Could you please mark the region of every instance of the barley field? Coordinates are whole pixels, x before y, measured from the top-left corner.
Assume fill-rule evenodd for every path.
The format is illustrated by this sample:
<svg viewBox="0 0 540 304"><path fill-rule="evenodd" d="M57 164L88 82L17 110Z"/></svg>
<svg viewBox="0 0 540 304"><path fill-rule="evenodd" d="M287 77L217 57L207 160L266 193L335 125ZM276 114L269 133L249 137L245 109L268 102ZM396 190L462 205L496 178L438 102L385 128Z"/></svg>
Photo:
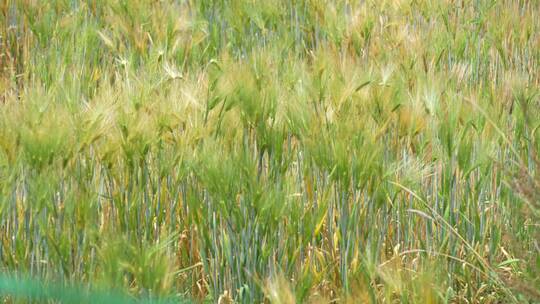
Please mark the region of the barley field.
<svg viewBox="0 0 540 304"><path fill-rule="evenodd" d="M0 0L0 300L10 303L540 303L540 0L4 0Z"/></svg>

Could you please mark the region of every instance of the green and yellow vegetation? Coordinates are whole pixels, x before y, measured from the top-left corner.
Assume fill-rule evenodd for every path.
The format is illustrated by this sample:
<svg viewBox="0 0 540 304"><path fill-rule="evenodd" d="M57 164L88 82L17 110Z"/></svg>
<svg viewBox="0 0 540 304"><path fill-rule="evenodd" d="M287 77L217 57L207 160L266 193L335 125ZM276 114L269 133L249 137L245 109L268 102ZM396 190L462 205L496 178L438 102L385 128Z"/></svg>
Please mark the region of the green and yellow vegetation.
<svg viewBox="0 0 540 304"><path fill-rule="evenodd" d="M25 301L92 302L87 290L116 290L135 300L153 300L237 303L540 303L540 1L534 0L94 0L0 0L0 272L0 294L6 303ZM62 286L82 286L83 300L61 291ZM42 291L24 294L25 285ZM36 281L51 287L50 295Z"/></svg>

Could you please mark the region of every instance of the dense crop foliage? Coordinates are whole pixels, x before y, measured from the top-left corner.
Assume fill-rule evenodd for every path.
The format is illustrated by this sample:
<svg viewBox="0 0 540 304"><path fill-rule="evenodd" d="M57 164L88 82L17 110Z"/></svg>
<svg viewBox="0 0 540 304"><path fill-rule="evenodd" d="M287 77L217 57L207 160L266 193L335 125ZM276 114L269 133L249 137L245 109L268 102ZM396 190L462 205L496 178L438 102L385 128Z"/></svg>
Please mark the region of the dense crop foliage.
<svg viewBox="0 0 540 304"><path fill-rule="evenodd" d="M160 298L227 303L326 303L330 301L360 303L503 303L540 301L540 134L540 2L533 0L365 0L203 0L1 0L0 5L0 269L5 275L30 277L41 282L120 290L137 299ZM19 301L20 289L1 283L0 290L7 301Z"/></svg>

